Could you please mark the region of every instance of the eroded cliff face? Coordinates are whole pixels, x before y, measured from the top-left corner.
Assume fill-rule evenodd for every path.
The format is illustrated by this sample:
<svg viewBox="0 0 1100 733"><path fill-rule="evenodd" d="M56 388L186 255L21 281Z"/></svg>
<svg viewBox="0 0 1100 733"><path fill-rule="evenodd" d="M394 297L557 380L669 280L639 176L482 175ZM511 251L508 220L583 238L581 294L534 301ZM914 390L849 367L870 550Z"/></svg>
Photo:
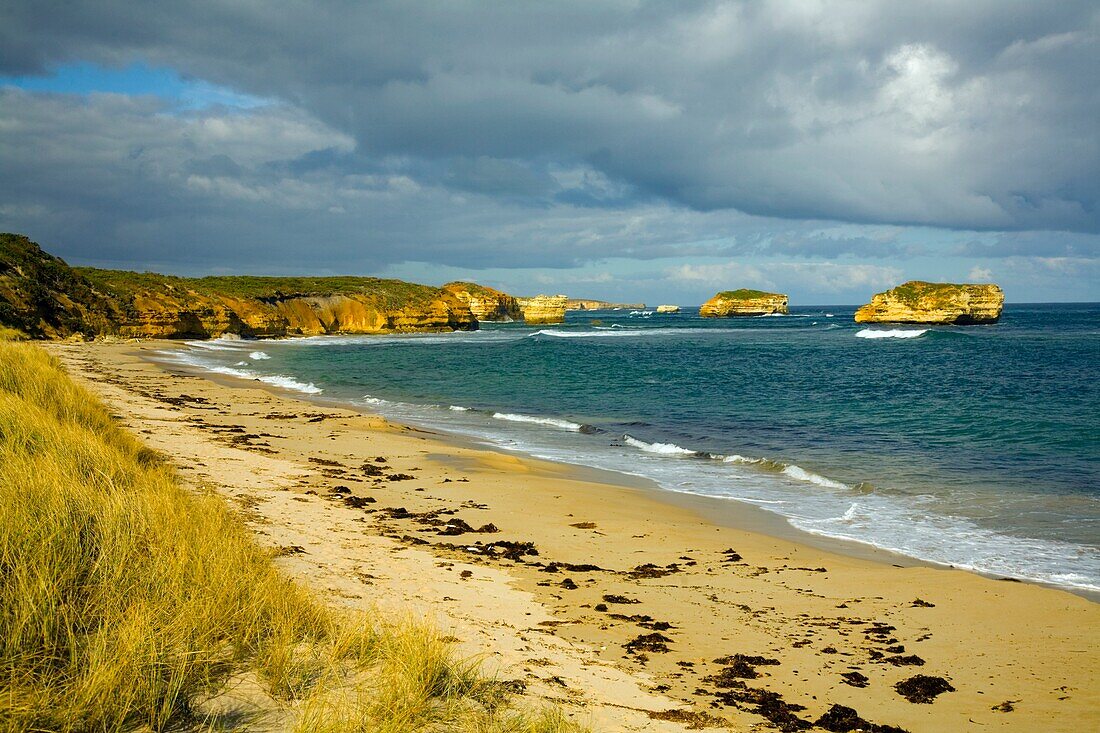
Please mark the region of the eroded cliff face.
<svg viewBox="0 0 1100 733"><path fill-rule="evenodd" d="M530 298L516 298L523 315L524 321L529 324L547 324L560 323L564 321L567 302L568 298L564 295L549 296L545 295L540 295Z"/></svg>
<svg viewBox="0 0 1100 733"><path fill-rule="evenodd" d="M788 313L788 295L748 289L740 289L731 291L724 291L717 294L700 307L700 317L722 317L755 316Z"/></svg>
<svg viewBox="0 0 1100 733"><path fill-rule="evenodd" d="M256 337L339 333L360 334L412 331L475 330L478 324L468 305L448 290L378 278L279 278L223 277L190 279L146 273L73 268L21 235L0 234L0 324L17 328L33 336L48 338L112 336L127 338L209 338L228 333Z"/></svg>
<svg viewBox="0 0 1100 733"><path fill-rule="evenodd" d="M451 293L460 300L467 304L473 314L479 321L498 322L507 322L523 320L523 315L516 298L501 291L474 283L458 281L446 284L442 288Z"/></svg>
<svg viewBox="0 0 1100 733"><path fill-rule="evenodd" d="M176 288L173 294L138 288L135 292L109 291L118 299L121 313L117 321L117 336L140 338L216 337L228 333L249 337L338 334L369 334L397 332L464 330L477 330L477 321L466 304L448 292L425 286L413 286L424 290L413 293L403 303L401 298L383 298L372 292L277 292L256 297L243 297L198 289Z"/></svg>
<svg viewBox="0 0 1100 733"><path fill-rule="evenodd" d="M677 313L680 311L680 307L677 305L662 304L657 306L656 312L659 314L670 313Z"/></svg>
<svg viewBox="0 0 1100 733"><path fill-rule="evenodd" d="M1004 305L1004 294L999 286L992 284L957 284L910 281L891 290L874 295L870 303L859 308L854 315L857 323L905 323L966 325L970 324L993 323L999 320Z"/></svg>

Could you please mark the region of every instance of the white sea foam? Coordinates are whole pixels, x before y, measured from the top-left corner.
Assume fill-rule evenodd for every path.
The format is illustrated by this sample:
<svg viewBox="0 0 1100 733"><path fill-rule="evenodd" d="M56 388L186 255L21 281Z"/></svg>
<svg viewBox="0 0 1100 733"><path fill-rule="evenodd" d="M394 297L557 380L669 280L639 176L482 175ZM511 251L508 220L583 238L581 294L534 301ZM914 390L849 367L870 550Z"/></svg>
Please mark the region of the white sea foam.
<svg viewBox="0 0 1100 733"><path fill-rule="evenodd" d="M761 463L764 459L756 458L750 458L735 454L733 455L723 456L720 458L723 462L749 464Z"/></svg>
<svg viewBox="0 0 1100 733"><path fill-rule="evenodd" d="M495 419L513 422L528 423L546 425L574 432L580 432L583 426L577 423L561 419L509 413L503 413L497 412L492 415Z"/></svg>
<svg viewBox="0 0 1100 733"><path fill-rule="evenodd" d="M255 361L260 360L267 360L271 358L268 354L262 351L254 351L249 353L249 358Z"/></svg>
<svg viewBox="0 0 1100 733"><path fill-rule="evenodd" d="M783 474L794 479L811 483L828 488L847 490L852 488L844 484L806 470L796 465L788 465L782 471Z"/></svg>
<svg viewBox="0 0 1100 733"><path fill-rule="evenodd" d="M299 392L306 394L320 394L324 390L311 383L305 383L288 376L282 375L262 375L255 378L260 381L281 388Z"/></svg>
<svg viewBox="0 0 1100 733"><path fill-rule="evenodd" d="M898 338L906 339L919 337L928 332L929 329L892 329L888 330L872 329L863 329L856 333L856 337L869 339Z"/></svg>
<svg viewBox="0 0 1100 733"><path fill-rule="evenodd" d="M455 412L466 412L470 410L470 408L456 405L450 405L448 409Z"/></svg>
<svg viewBox="0 0 1100 733"><path fill-rule="evenodd" d="M616 324L610 327L597 327L593 330L574 331L562 330L539 330L527 335L531 337L546 336L561 338L613 338L647 336L663 336L672 335L677 336L700 335L698 331L692 331L688 329L626 327Z"/></svg>
<svg viewBox="0 0 1100 733"><path fill-rule="evenodd" d="M169 360L179 363L197 367L213 373L221 374L241 379L260 382L284 389L312 395L322 393L323 389L312 383L303 382L286 375L267 375L238 367L247 366L249 362L238 362L233 366L223 366L210 363L201 358L182 352L172 352Z"/></svg>
<svg viewBox="0 0 1100 733"><path fill-rule="evenodd" d="M625 443L646 452L670 455L695 455L696 452L671 443L648 443L637 439L629 435L624 435L623 439Z"/></svg>
<svg viewBox="0 0 1100 733"><path fill-rule="evenodd" d="M240 349L239 339L228 339L221 338L209 340L199 340L184 342L188 347L211 351L236 351Z"/></svg>

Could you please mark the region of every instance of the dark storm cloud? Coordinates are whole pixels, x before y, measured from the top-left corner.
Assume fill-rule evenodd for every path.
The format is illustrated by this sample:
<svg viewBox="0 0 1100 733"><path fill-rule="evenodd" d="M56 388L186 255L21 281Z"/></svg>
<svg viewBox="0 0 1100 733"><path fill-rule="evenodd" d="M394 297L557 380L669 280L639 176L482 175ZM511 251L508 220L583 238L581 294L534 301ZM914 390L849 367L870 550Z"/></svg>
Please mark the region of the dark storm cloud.
<svg viewBox="0 0 1100 733"><path fill-rule="evenodd" d="M166 261L230 249L243 259L278 246L294 257L293 242L309 234L326 243L319 266L338 267L357 255L386 260L439 258L561 266L610 254L647 257L675 254L682 243L738 236L723 252L761 251L816 258L908 256L911 250L891 238L822 236L796 219L986 230L1083 232L1086 242L1100 229L1100 96L1093 77L1100 64L1100 12L1094 2L747 2L365 3L128 2L5 2L0 10L0 74L46 73L59 64L84 61L121 66L139 60L273 102L250 112L215 109L184 115L147 100L100 98L86 102L7 92L0 102L0 161L5 169L3 220L61 235L99 237L97 255L126 258L126 248L153 241ZM1004 239L1017 254L1046 254L1049 237ZM752 238L761 220L777 235Z"/></svg>

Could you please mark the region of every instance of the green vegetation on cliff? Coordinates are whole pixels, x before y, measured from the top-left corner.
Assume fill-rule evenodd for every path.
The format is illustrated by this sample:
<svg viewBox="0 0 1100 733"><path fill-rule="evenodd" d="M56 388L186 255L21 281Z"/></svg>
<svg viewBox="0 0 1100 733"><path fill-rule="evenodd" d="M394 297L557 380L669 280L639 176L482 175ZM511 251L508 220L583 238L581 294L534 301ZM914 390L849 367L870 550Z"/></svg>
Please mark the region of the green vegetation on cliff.
<svg viewBox="0 0 1100 733"><path fill-rule="evenodd" d="M373 298L386 307L402 307L429 303L438 296L439 289L398 280L347 276L313 277L210 276L198 278L185 278L160 274L73 267L73 271L84 277L98 289L113 296L131 298L142 294L159 292L176 296L188 293L209 297L224 297L273 301L296 297L327 297L337 295L363 295Z"/></svg>
<svg viewBox="0 0 1100 733"><path fill-rule="evenodd" d="M200 338L232 333L244 336L282 336L295 334L364 333L477 329L477 323L468 306L447 290L395 280L366 277L274 277L220 276L189 278L155 274L73 267L45 252L25 236L0 233L0 326L15 328L37 338L108 335L125 337Z"/></svg>
<svg viewBox="0 0 1100 733"><path fill-rule="evenodd" d="M506 294L501 291L475 283L466 281L453 281L441 286L445 289L450 290L463 290L468 292L473 295L484 297L492 297Z"/></svg>
<svg viewBox="0 0 1100 733"><path fill-rule="evenodd" d="M78 334L90 336L107 331L112 314L111 303L83 277L75 272L62 260L41 250L38 245L21 234L0 233L0 326L17 329L33 337Z"/></svg>
<svg viewBox="0 0 1100 733"><path fill-rule="evenodd" d="M958 297L960 290L969 286L949 283L936 283L913 280L900 285L887 292L898 302L914 307L921 306L934 308L937 303L945 304Z"/></svg>
<svg viewBox="0 0 1100 733"><path fill-rule="evenodd" d="M738 300L751 300L763 298L780 297L780 294L752 289L741 288L736 290L718 292L713 299Z"/></svg>
<svg viewBox="0 0 1100 733"><path fill-rule="evenodd" d="M238 713L231 704L225 716L203 716L201 701L235 688L256 689L255 703L294 732L565 733L576 729L556 710L516 712L504 686L482 676L475 663L455 657L451 645L427 627L374 615L337 613L279 574L268 553L255 544L243 523L216 495L188 489L169 464L117 426L105 407L76 385L38 345L0 342L0 731L97 732L236 729Z"/></svg>

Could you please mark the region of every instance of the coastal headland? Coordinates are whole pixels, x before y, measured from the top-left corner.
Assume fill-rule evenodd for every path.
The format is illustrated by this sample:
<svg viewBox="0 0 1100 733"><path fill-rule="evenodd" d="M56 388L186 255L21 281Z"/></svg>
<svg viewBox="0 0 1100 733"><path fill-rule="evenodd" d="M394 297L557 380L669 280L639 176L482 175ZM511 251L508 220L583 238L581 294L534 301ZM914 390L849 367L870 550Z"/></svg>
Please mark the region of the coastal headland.
<svg viewBox="0 0 1100 733"><path fill-rule="evenodd" d="M244 513L262 545L288 549L275 561L282 571L337 606L390 608L433 620L523 694L562 705L598 731L756 730L1080 731L1100 724L1100 658L1095 643L1100 627L1100 604L1065 592L907 561L884 553L868 557L822 549L770 531L771 524L727 501L671 501L654 487L623 477L499 452L331 404L305 402L238 380L215 381L151 362L169 342L119 343L48 344L78 381L92 389L147 446L166 455L194 485L209 486Z"/></svg>

